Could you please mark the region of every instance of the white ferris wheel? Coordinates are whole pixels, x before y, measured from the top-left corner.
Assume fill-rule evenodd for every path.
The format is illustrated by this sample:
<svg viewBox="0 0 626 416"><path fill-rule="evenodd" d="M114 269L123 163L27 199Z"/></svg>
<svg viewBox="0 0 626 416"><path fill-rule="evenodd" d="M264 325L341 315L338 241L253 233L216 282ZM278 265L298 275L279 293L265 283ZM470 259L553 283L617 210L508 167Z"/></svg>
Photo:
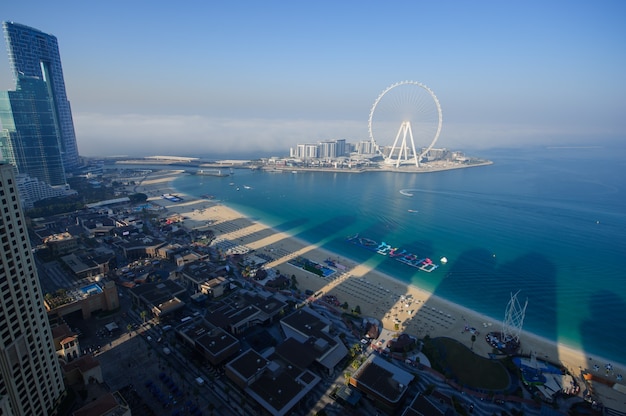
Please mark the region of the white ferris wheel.
<svg viewBox="0 0 626 416"><path fill-rule="evenodd" d="M440 104L433 91L423 84L415 81L402 81L389 86L378 96L371 109L368 122L370 139L375 152L383 156L385 163L398 167L404 164L415 164L418 168L420 162L435 144L440 134L442 125L442 112Z"/></svg>

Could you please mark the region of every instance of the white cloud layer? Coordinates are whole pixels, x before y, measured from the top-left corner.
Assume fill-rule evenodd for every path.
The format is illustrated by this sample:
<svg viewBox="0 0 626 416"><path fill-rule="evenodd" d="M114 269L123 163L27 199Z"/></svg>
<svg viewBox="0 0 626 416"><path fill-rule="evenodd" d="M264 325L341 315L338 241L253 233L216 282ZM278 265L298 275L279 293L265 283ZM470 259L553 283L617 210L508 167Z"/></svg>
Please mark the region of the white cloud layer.
<svg viewBox="0 0 626 416"><path fill-rule="evenodd" d="M357 141L367 138L367 125L363 122L334 120L330 121L308 120L246 119L213 118L198 116L174 115L170 116L129 114L123 115L112 115L92 113L79 113L74 116L76 132L80 153L86 156L137 155L162 154L192 155L196 154L207 155L213 154L232 155L255 152L282 155L288 154L290 148L298 143L345 138L349 141ZM362 137L355 137L354 133L362 131Z"/></svg>
<svg viewBox="0 0 626 416"><path fill-rule="evenodd" d="M204 157L251 154L284 156L299 143L315 143L319 141L343 138L352 143L368 139L367 120L311 120L214 118L196 115L146 115L134 114L114 115L98 113L76 113L74 119L80 155L98 157L118 155L143 156L160 154L190 156L199 155ZM546 126L532 125L444 123L443 130L435 147L445 147L458 150L533 145L594 144L592 140L610 136L610 131L583 130L578 126Z"/></svg>

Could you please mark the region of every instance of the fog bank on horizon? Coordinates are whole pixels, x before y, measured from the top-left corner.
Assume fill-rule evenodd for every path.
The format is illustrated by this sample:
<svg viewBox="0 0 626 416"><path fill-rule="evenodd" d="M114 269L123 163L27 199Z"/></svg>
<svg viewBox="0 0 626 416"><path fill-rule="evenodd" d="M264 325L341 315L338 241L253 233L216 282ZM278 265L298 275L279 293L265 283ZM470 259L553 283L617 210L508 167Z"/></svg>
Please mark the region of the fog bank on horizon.
<svg viewBox="0 0 626 416"><path fill-rule="evenodd" d="M252 118L248 119L216 118L200 116L153 116L134 114L118 116L79 113L74 116L79 149L82 156L101 157L117 155L139 156L156 155L231 155L288 156L290 148L303 143L315 143L328 140L343 139L351 143L369 140L367 120L301 120ZM602 132L582 129L576 126L528 126L512 124L445 123L445 114L443 129L435 147L464 151L509 147L514 148L534 146L596 146L598 142L612 137L612 131ZM416 143L426 145L431 141L421 141L416 137Z"/></svg>

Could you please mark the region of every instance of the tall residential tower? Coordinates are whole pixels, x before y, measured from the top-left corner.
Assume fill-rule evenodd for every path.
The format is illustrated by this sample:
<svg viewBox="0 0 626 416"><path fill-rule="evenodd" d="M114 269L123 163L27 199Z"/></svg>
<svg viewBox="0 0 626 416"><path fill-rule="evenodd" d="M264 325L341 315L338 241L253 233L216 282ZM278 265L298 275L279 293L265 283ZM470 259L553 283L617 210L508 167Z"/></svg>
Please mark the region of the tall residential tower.
<svg viewBox="0 0 626 416"><path fill-rule="evenodd" d="M63 162L66 172L75 169L80 163L70 104L67 98L60 56L56 37L33 28L12 22L3 22L3 26L8 52L10 66L16 84L20 77L35 77L45 81L52 104L52 109L59 132L59 149L63 158Z"/></svg>
<svg viewBox="0 0 626 416"><path fill-rule="evenodd" d="M20 207L19 198L13 166L0 162L0 265L0 399L4 407L9 407L13 415L47 415L54 409L65 390L59 362L56 354L46 310L26 227L26 219Z"/></svg>

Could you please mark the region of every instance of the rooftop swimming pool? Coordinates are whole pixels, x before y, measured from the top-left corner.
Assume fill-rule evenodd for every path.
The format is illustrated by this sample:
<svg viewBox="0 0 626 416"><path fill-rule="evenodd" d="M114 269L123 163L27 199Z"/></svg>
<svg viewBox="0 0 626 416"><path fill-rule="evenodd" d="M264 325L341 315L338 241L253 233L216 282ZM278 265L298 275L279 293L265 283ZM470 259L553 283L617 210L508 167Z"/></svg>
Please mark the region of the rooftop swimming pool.
<svg viewBox="0 0 626 416"><path fill-rule="evenodd" d="M87 295L89 295L98 294L103 292L101 288L98 284L94 283L87 286L80 288L80 291Z"/></svg>
<svg viewBox="0 0 626 416"><path fill-rule="evenodd" d="M148 203L134 207L133 210L136 212L140 212L144 210L148 210L152 208L152 204Z"/></svg>

